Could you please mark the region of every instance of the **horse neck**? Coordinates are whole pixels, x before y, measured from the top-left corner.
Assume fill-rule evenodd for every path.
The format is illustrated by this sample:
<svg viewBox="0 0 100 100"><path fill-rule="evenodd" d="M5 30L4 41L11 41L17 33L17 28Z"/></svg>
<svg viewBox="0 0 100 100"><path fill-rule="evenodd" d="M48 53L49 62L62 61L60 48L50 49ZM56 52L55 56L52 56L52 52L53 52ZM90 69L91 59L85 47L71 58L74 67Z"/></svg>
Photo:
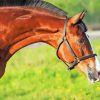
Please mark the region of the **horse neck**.
<svg viewBox="0 0 100 100"><path fill-rule="evenodd" d="M31 30L22 34L23 35L18 35L17 33L16 38L13 38L11 39L12 43L9 47L8 52L6 56L6 60L7 60L16 52L20 49L28 45L39 42L43 42L48 44L54 47L55 48L59 47L58 46L59 38L60 40L62 35L64 24L64 18L58 18L51 16L44 16L38 15L40 16L36 16L37 21L38 25L37 25ZM30 20L34 22L32 24L34 25L35 23L34 19L32 19Z"/></svg>

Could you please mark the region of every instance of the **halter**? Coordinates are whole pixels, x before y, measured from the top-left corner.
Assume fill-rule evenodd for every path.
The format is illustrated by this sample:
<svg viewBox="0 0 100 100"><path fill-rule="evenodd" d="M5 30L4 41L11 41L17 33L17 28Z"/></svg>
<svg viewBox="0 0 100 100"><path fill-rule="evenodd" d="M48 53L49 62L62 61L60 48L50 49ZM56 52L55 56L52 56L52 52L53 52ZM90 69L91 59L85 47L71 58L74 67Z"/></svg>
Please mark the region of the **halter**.
<svg viewBox="0 0 100 100"><path fill-rule="evenodd" d="M63 43L64 42L65 42L69 50L74 58L74 61L69 65L64 61L62 60L68 68L68 70L71 70L75 68L75 66L79 64L81 62L79 61L85 60L89 58L91 58L97 56L97 54L93 54L86 56L84 56L80 58L76 55L71 46L66 36L67 31L66 33L66 28L67 24L66 26L67 22L67 16L65 22L64 26L64 30L62 39L58 46L56 53L59 59L61 60L58 54L59 49Z"/></svg>

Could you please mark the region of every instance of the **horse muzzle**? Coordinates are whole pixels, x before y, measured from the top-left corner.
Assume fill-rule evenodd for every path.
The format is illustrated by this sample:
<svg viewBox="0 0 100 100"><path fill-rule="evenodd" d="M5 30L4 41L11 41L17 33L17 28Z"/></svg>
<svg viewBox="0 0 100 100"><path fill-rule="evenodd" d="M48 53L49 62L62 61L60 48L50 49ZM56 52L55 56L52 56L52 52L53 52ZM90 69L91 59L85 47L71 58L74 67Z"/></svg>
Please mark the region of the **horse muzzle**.
<svg viewBox="0 0 100 100"><path fill-rule="evenodd" d="M95 83L100 81L100 72L94 71L93 69L89 68L88 69L88 77L91 83Z"/></svg>

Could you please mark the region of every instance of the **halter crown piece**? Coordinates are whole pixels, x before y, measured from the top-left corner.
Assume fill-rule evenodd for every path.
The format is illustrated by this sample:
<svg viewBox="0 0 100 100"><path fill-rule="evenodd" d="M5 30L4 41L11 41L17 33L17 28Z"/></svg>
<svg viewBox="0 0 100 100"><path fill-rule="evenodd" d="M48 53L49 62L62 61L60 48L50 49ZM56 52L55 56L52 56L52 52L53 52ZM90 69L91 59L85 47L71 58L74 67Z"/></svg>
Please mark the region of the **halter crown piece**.
<svg viewBox="0 0 100 100"><path fill-rule="evenodd" d="M66 36L67 30L66 31L67 21L68 21L67 16L64 24L64 30L62 39L58 46L56 53L58 58L61 60L58 54L60 48L64 41L66 44L66 45L74 58L74 61L69 65L64 61L62 60L65 64L66 65L68 70L71 70L75 68L75 66L79 64L80 62L80 61L84 60L97 56L97 54L91 54L87 56L84 56L80 58L75 54Z"/></svg>

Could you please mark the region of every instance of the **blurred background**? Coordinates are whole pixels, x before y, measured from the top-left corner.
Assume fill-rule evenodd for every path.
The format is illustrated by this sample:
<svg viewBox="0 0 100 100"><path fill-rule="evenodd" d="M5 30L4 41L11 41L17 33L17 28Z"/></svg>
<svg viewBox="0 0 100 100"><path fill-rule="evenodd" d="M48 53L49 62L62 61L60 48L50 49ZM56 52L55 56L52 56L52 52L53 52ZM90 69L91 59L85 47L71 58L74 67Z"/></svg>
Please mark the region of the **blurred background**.
<svg viewBox="0 0 100 100"><path fill-rule="evenodd" d="M56 50L50 46L39 43L40 44L31 45L18 51L9 61L7 64L6 72L4 76L0 80L0 100L100 100L100 82L99 82L95 84L90 84L87 79L84 75L75 70L71 71L67 71L64 64L60 61L59 60L56 55ZM44 0L50 2L60 8L68 12L68 16L71 17L85 9L87 10L87 14L84 20L89 29L87 33L89 34L92 44L99 57L100 53L100 0Z"/></svg>
<svg viewBox="0 0 100 100"><path fill-rule="evenodd" d="M48 1L62 9L66 11L67 12L69 17L70 17L78 13L79 12L80 12L85 9L86 11L87 9L87 15L85 19L85 21L88 25L89 27L88 28L92 30L95 30L100 29L100 5L99 0L82 0L84 1L80 0L46 0L44 1Z"/></svg>

